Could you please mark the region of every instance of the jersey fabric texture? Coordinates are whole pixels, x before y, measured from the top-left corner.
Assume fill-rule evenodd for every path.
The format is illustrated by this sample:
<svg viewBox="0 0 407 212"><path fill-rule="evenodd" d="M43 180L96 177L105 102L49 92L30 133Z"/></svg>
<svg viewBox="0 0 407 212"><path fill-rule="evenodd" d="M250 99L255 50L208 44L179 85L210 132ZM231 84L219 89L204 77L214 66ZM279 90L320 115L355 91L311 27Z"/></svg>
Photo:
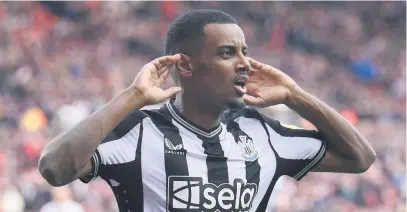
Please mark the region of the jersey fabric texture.
<svg viewBox="0 0 407 212"><path fill-rule="evenodd" d="M86 184L99 176L109 184L113 191L121 212L153 212L174 211L178 212L189 211L237 211L264 212L275 184L280 176L286 175L298 180L305 176L323 157L326 151L326 144L319 132L284 125L277 121L263 115L253 108L247 107L234 111L228 111L223 114L221 123L216 127L208 131L203 129L187 120L175 109L172 99L159 109L138 111L131 114L122 121L103 141L98 147L91 160L93 168L92 173L80 180Z"/></svg>

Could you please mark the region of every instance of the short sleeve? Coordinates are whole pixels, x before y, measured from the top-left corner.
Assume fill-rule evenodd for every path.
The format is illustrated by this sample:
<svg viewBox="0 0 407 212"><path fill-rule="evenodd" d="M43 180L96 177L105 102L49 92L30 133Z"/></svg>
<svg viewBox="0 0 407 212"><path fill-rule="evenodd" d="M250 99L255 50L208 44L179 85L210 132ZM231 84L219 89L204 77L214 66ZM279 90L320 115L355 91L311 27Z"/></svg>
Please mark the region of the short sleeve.
<svg viewBox="0 0 407 212"><path fill-rule="evenodd" d="M321 133L315 130L308 130L292 125L281 124L279 121L264 117L269 133L271 143L277 154L279 164L281 168L281 172L298 180L302 179L306 174L322 160L327 150L326 147L326 143Z"/></svg>
<svg viewBox="0 0 407 212"><path fill-rule="evenodd" d="M135 156L140 136L140 128L142 121L147 115L140 111L136 111L138 112L133 113L128 116L115 127L101 143L97 148L93 154L91 158L92 170L88 175L78 179L84 183L88 183L92 181L98 177L108 178L110 174L105 168L109 166L113 166L129 162L135 160Z"/></svg>
<svg viewBox="0 0 407 212"><path fill-rule="evenodd" d="M97 178L99 172L98 171L98 170L100 166L100 154L98 150L96 150L93 154L91 159L92 169L91 173L81 178L78 179L84 183L88 183L92 181Z"/></svg>

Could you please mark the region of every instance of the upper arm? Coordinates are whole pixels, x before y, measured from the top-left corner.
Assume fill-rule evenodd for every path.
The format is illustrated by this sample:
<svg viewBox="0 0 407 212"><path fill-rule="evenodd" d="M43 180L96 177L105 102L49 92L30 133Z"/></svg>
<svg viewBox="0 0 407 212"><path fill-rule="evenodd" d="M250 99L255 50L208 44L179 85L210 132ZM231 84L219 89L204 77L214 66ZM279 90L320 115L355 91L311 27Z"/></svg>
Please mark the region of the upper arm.
<svg viewBox="0 0 407 212"><path fill-rule="evenodd" d="M79 178L82 182L87 183L99 176L103 178L108 177L110 173L106 169L107 167L118 164L126 163L132 160L134 160L136 152L138 142L140 135L140 130L142 123L142 121L146 116L142 114L132 114L127 117L114 128L106 137L97 148L93 154L90 160L84 168L80 172Z"/></svg>
<svg viewBox="0 0 407 212"><path fill-rule="evenodd" d="M365 171L357 168L359 166L355 166L355 164L354 160L348 159L347 158L337 154L335 151L329 150L319 164L312 169L313 172L325 172L346 173L360 173Z"/></svg>

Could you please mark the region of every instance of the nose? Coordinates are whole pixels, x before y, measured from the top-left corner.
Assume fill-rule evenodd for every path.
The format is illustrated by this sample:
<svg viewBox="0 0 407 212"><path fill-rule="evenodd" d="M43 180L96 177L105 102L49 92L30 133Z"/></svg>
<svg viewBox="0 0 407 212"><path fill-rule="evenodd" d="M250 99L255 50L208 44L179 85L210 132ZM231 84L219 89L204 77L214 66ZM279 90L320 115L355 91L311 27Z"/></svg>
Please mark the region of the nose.
<svg viewBox="0 0 407 212"><path fill-rule="evenodd" d="M247 58L242 53L239 57L239 61L237 67L237 71L242 72L248 72L250 69L250 64Z"/></svg>

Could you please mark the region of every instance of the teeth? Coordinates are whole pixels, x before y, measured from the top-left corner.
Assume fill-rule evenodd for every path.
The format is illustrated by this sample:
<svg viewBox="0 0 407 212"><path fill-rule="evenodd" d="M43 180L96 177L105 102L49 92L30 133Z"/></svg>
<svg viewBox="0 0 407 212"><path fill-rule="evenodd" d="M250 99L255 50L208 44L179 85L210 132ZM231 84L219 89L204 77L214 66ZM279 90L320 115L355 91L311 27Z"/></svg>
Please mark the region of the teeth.
<svg viewBox="0 0 407 212"><path fill-rule="evenodd" d="M245 84L244 82L240 81L241 82L236 82L236 84L243 87Z"/></svg>
<svg viewBox="0 0 407 212"><path fill-rule="evenodd" d="M244 88L246 84L246 80L241 78L239 79L237 79L234 84L243 88Z"/></svg>

